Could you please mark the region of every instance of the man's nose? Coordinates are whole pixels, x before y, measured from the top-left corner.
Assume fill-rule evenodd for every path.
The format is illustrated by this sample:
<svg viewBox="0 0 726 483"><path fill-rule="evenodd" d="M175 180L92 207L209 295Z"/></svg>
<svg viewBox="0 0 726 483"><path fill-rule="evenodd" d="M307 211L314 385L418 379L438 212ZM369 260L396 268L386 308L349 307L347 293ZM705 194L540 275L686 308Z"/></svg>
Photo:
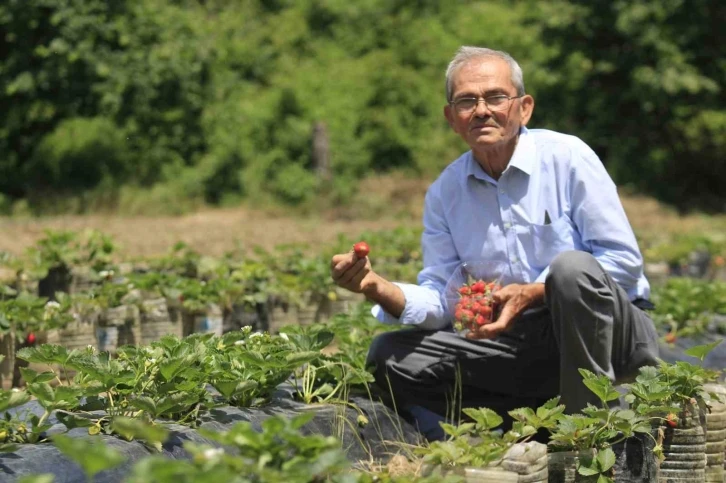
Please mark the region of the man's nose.
<svg viewBox="0 0 726 483"><path fill-rule="evenodd" d="M478 117L482 117L486 116L490 114L490 111L484 99L478 99L476 106L474 110L474 114Z"/></svg>

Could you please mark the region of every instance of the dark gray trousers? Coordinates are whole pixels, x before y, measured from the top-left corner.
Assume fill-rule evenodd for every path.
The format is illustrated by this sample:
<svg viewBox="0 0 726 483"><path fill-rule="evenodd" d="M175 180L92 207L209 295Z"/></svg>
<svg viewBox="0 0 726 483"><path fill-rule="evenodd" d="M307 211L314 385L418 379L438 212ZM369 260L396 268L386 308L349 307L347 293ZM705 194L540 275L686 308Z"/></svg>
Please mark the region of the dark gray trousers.
<svg viewBox="0 0 726 483"><path fill-rule="evenodd" d="M572 251L560 254L552 263L545 283L546 301L544 306L527 311L515 321L513 329L492 340L469 341L450 331L430 331L407 329L381 334L374 339L368 354L368 362L375 365L375 375L378 387L392 395L397 407L421 406L442 415L458 414L461 407L488 407L502 413L521 406L533 407L559 394L569 413L577 412L589 403L598 404L597 398L584 385L578 367L606 375L615 382L622 382L635 376L642 365L655 365L658 351L656 330L649 316L631 303L627 295L588 252Z"/></svg>

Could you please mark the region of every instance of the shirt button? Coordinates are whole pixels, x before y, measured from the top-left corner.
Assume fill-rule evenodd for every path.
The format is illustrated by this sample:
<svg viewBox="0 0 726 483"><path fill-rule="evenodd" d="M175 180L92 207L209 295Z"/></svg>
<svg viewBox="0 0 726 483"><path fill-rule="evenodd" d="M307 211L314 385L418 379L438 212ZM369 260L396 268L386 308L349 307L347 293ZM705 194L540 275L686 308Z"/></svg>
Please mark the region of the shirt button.
<svg viewBox="0 0 726 483"><path fill-rule="evenodd" d="M507 222L508 223L504 223L504 227L505 229L509 229L511 226L511 224Z"/></svg>
<svg viewBox="0 0 726 483"><path fill-rule="evenodd" d="M505 194L504 190L502 188L499 192L501 193L499 194L503 194L501 195Z"/></svg>
<svg viewBox="0 0 726 483"><path fill-rule="evenodd" d="M515 256L516 257L512 257L511 261L513 262L511 263L516 263L518 262L518 258Z"/></svg>

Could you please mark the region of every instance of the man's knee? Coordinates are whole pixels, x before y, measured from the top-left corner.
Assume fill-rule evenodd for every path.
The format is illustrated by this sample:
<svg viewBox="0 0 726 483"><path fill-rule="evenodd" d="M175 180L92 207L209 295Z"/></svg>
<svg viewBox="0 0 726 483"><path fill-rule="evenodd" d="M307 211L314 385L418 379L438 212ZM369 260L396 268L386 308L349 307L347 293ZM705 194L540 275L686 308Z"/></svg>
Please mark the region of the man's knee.
<svg viewBox="0 0 726 483"><path fill-rule="evenodd" d="M584 274L600 275L603 271L595 258L590 253L582 251L567 251L561 253L550 262L549 272L545 282L547 293L570 294L575 294L579 292L578 287L582 282Z"/></svg>
<svg viewBox="0 0 726 483"><path fill-rule="evenodd" d="M369 348L366 361L366 367L374 370L374 375L378 378L386 373L387 365L394 361L395 356L399 344L400 336L399 331L392 331L379 334L373 339Z"/></svg>

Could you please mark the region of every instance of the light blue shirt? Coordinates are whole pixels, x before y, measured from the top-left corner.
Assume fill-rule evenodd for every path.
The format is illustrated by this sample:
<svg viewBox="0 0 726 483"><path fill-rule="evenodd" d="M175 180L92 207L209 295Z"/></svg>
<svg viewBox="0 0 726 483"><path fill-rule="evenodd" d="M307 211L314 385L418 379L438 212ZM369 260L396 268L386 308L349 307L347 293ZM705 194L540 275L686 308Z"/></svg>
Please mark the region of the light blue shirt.
<svg viewBox="0 0 726 483"><path fill-rule="evenodd" d="M425 199L423 221L422 248L424 268L418 275L418 284L395 283L403 290L406 302L400 318L395 318L376 305L372 314L384 323L413 325L427 329L441 329L451 324L442 296L446 283L462 261L492 260L508 262L513 283L545 282L551 261L562 251L577 250L589 252L629 295L630 299L648 298L650 289L643 272L643 260L634 235L618 196L616 187L597 155L579 138L546 130L522 128L514 154L499 180L495 180L484 171L469 151L448 166L428 189Z"/></svg>

